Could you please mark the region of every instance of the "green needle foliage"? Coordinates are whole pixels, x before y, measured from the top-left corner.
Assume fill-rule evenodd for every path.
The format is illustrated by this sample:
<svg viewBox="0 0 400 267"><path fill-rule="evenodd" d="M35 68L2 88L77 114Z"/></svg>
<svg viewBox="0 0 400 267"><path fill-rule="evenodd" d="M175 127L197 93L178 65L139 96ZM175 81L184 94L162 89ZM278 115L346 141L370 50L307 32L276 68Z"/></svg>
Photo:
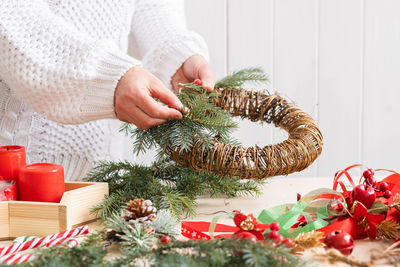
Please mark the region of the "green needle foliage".
<svg viewBox="0 0 400 267"><path fill-rule="evenodd" d="M97 165L89 175L87 181L102 182L108 182L110 194L104 202L94 208L94 211L98 213L101 219L105 219L121 209L129 200L136 198L150 199L159 210L164 209L168 209L174 216L193 215L196 204L195 199L199 196L206 194L213 196L223 195L229 197L233 197L241 195L256 195L260 193L260 186L265 182L261 180L256 180L242 181L236 178L231 178L227 177L221 178L213 174L202 172L197 172L188 168L184 168L168 159L164 158L150 167L142 166L128 162L102 162Z"/></svg>
<svg viewBox="0 0 400 267"><path fill-rule="evenodd" d="M303 263L286 248L282 246L278 247L274 247L269 240L264 243L258 242L253 242L249 240L216 239L208 241L199 241L191 240L185 241L177 240L173 240L168 244L159 244L150 249L145 247L133 247L129 249L130 238L128 236L121 245L122 257L112 260L106 260L106 250L101 245L102 240L98 239L97 246L84 246L70 248L60 247L55 247L41 250L41 258L27 264L29 266L85 266L89 267L94 266L114 267L131 266L166 266L170 267L177 266L268 266L301 266Z"/></svg>
<svg viewBox="0 0 400 267"><path fill-rule="evenodd" d="M193 83L183 84L183 89L177 95L183 104L189 111L183 114L183 120L171 120L165 123L151 128L147 130L143 130L136 128L130 124L124 124L121 129L127 135L131 136L134 140L134 152L138 154L154 148L158 150L158 156L162 156L177 150L181 152L190 150L195 144L201 148L210 149L215 141L229 143L235 145L240 145L237 141L230 137L231 132L237 127L237 123L233 121L232 116L224 110L213 105L214 100L218 96L216 92L207 92L199 85ZM259 84L268 82L267 75L259 68L248 68L233 73L216 83L216 88L239 88L250 82Z"/></svg>
<svg viewBox="0 0 400 267"><path fill-rule="evenodd" d="M261 85L266 83L269 81L268 77L265 73L261 68L254 67L252 68L247 68L237 71L236 71L224 78L223 78L217 82L215 87L218 88L229 88L233 89L237 88L238 89L243 88L246 83L252 83L257 85Z"/></svg>

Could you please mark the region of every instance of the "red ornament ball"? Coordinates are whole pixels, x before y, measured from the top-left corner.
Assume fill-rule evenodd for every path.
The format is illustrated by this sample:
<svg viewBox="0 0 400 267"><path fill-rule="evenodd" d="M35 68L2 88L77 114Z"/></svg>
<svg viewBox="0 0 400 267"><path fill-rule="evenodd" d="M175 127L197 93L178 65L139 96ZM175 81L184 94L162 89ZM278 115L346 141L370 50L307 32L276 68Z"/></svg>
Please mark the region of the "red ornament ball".
<svg viewBox="0 0 400 267"><path fill-rule="evenodd" d="M270 227L271 231L279 231L280 229L280 224L278 222L274 222L270 224Z"/></svg>
<svg viewBox="0 0 400 267"><path fill-rule="evenodd" d="M170 243L171 239L170 236L166 235L162 235L164 236L161 236L160 241L163 245L164 244Z"/></svg>
<svg viewBox="0 0 400 267"><path fill-rule="evenodd" d="M287 247L289 248L293 246L294 243L292 239L288 238L287 238L283 240L283 244Z"/></svg>
<svg viewBox="0 0 400 267"><path fill-rule="evenodd" d="M360 202L368 209L373 205L376 199L376 196L375 191L373 187L367 185L361 184L353 188L352 193L352 198L353 204L356 200Z"/></svg>
<svg viewBox="0 0 400 267"><path fill-rule="evenodd" d="M389 199L390 198L392 194L390 190L387 190L385 191L383 196L385 197L383 198Z"/></svg>
<svg viewBox="0 0 400 267"><path fill-rule="evenodd" d="M268 238L272 240L276 240L280 235L278 231L272 231L268 234Z"/></svg>
<svg viewBox="0 0 400 267"><path fill-rule="evenodd" d="M253 234L249 232L243 231L244 232L239 232L234 234L233 237L238 240L249 239L253 242L257 242L257 237Z"/></svg>
<svg viewBox="0 0 400 267"><path fill-rule="evenodd" d="M200 79L196 79L194 82L194 84L198 85L202 85L202 81Z"/></svg>
<svg viewBox="0 0 400 267"><path fill-rule="evenodd" d="M385 182L383 182L379 184L379 190L382 192L384 192L388 190L389 188L388 184Z"/></svg>
<svg viewBox="0 0 400 267"><path fill-rule="evenodd" d="M324 242L327 246L329 248L334 248L338 250L343 254L345 255L349 255L352 253L354 246L354 241L351 235L341 230L337 230L330 233L325 236Z"/></svg>

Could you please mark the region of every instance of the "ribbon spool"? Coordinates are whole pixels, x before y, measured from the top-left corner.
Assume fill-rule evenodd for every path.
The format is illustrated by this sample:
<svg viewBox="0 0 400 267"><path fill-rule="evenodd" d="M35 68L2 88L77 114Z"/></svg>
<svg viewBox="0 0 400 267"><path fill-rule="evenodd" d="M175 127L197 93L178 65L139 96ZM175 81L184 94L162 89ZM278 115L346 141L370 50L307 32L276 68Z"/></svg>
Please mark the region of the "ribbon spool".
<svg viewBox="0 0 400 267"><path fill-rule="evenodd" d="M252 147L235 146L225 143L221 143L216 140L212 149L207 150L195 144L190 151L182 152L178 150L172 151L170 155L173 160L182 165L200 171L212 172L220 176L236 176L242 179L257 179L288 174L301 171L308 167L322 152L323 138L320 129L312 117L295 105L276 94L271 95L264 92L258 92L241 89L214 89L219 95L214 104L235 116L248 119L254 122L271 123L289 133L288 139L280 143L263 147L256 146Z"/></svg>

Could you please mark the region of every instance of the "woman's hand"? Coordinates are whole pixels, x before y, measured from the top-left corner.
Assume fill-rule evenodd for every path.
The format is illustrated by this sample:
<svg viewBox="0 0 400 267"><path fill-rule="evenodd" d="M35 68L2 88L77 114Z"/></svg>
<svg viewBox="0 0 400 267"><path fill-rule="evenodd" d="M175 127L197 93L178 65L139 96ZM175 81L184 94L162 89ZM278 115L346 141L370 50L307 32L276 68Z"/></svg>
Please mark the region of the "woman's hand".
<svg viewBox="0 0 400 267"><path fill-rule="evenodd" d="M177 71L172 78L171 82L174 90L178 90L178 83L187 83L192 82L196 79L201 79L203 88L208 91L212 91L214 87L215 83L215 79L211 68L205 59L202 56L196 55L187 59Z"/></svg>
<svg viewBox="0 0 400 267"><path fill-rule="evenodd" d="M139 129L147 129L159 124L161 124L170 119L182 119L182 115L180 111L183 105L177 97L176 95L165 87L161 81L152 74L141 67L135 66L126 72L117 85L115 92L115 112L119 120L135 124ZM168 106L162 105L153 98L156 98Z"/></svg>

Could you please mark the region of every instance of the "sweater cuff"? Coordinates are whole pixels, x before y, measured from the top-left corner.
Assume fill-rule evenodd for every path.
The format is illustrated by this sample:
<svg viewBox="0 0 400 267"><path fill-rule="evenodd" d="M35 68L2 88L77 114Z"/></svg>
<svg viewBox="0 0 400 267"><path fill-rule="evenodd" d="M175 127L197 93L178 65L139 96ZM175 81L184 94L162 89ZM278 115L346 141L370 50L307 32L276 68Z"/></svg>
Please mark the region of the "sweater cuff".
<svg viewBox="0 0 400 267"><path fill-rule="evenodd" d="M140 61L137 60L119 51L115 51L113 52L102 52L97 58L98 61L94 70L95 73L89 83L84 100L80 108L81 118L84 121L88 121L100 119L116 118L114 106L114 95L116 86L123 75L133 66L140 65Z"/></svg>
<svg viewBox="0 0 400 267"><path fill-rule="evenodd" d="M156 76L169 88L171 88L171 81L172 77L176 72L188 58L194 55L199 55L204 57L207 61L209 60L208 49L204 39L199 35L191 31L190 34L177 36L163 42L145 56L142 61L144 67Z"/></svg>

